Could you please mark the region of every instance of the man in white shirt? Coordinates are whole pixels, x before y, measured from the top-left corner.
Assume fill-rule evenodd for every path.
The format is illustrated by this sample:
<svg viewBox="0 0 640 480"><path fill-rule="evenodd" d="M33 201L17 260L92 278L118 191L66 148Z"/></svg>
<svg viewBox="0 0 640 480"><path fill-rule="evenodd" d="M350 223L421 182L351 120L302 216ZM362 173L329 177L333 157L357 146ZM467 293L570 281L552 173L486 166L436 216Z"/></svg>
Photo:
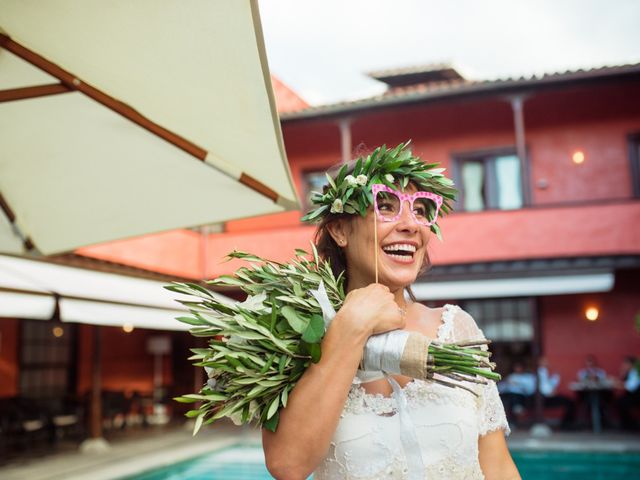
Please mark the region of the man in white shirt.
<svg viewBox="0 0 640 480"><path fill-rule="evenodd" d="M605 371L597 365L597 361L594 355L587 355L585 362L585 367L579 370L577 374L578 380L581 382L604 383L607 379L607 375Z"/></svg>
<svg viewBox="0 0 640 480"><path fill-rule="evenodd" d="M526 410L531 408L533 404L533 398L536 388L536 378L535 374L525 371L521 363L517 362L513 364L513 371L505 379L498 383L498 390L503 403L509 424L518 424L518 419Z"/></svg>
<svg viewBox="0 0 640 480"><path fill-rule="evenodd" d="M594 354L588 354L585 359L585 366L577 372L578 387L577 391L579 404L586 413L596 431L600 428L600 423L610 426L614 425L611 414L614 399L613 390L615 383L608 375L604 369L600 368Z"/></svg>
<svg viewBox="0 0 640 480"><path fill-rule="evenodd" d="M543 398L543 404L544 408L562 407L564 411L561 422L560 427L565 429L573 427L575 416L575 402L571 399L563 395L557 395L556 391L560 383L560 377L558 373L551 374L548 367L548 363L545 357L540 357L538 363L538 374L539 388Z"/></svg>

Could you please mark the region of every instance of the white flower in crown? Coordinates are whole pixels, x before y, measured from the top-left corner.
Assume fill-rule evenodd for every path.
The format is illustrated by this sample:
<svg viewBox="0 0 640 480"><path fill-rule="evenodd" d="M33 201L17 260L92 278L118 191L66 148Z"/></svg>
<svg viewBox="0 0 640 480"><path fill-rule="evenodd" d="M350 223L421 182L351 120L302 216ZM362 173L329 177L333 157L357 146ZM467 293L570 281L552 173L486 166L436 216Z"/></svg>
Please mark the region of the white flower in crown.
<svg viewBox="0 0 640 480"><path fill-rule="evenodd" d="M394 179L393 175L389 174L387 174L386 173L385 178L389 183L394 183L395 180Z"/></svg>
<svg viewBox="0 0 640 480"><path fill-rule="evenodd" d="M330 212L333 213L343 213L343 204L341 199L335 199L331 207Z"/></svg>
<svg viewBox="0 0 640 480"><path fill-rule="evenodd" d="M345 181L346 181L348 185L353 186L357 185L357 179L352 175L347 175L344 180Z"/></svg>
<svg viewBox="0 0 640 480"><path fill-rule="evenodd" d="M368 178L366 175L360 174L362 175L358 175L356 179L357 184L364 186L367 184Z"/></svg>

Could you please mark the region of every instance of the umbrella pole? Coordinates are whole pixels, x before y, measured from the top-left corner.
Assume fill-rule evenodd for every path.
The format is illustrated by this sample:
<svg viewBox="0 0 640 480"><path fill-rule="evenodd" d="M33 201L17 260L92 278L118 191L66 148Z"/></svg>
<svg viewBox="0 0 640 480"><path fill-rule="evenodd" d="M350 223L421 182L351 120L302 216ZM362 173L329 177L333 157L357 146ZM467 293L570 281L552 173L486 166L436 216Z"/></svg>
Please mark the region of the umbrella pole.
<svg viewBox="0 0 640 480"><path fill-rule="evenodd" d="M92 378L91 389L91 395L89 413L89 438L80 444L80 450L84 452L98 453L106 451L110 448L108 443L103 437L102 423L101 380L101 326L93 326Z"/></svg>

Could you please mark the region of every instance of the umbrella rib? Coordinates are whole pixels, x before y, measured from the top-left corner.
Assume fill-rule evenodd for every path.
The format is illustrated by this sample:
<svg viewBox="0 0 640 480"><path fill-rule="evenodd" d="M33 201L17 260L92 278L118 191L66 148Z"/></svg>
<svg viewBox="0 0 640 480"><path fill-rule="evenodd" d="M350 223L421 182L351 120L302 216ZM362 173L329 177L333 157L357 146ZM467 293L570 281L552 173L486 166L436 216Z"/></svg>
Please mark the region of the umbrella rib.
<svg viewBox="0 0 640 480"><path fill-rule="evenodd" d="M60 83L55 84L51 84L19 88L0 90L0 103L4 102L27 99L70 92L70 88Z"/></svg>
<svg viewBox="0 0 640 480"><path fill-rule="evenodd" d="M16 223L16 217L13 211L0 191L0 208L4 213L7 218L11 224L14 230L20 238L26 251L30 251L35 249L35 245L30 237L25 235L20 229Z"/></svg>
<svg viewBox="0 0 640 480"><path fill-rule="evenodd" d="M277 203L279 199L278 193L263 183L251 176L243 172L237 175L218 165L212 164L205 161L209 153L204 149L175 133L155 123L130 106L114 98L81 80L71 73L65 70L33 51L14 41L7 35L0 33L0 46L4 48L40 69L57 78L66 88L79 91L94 100L189 154L201 161L209 164L227 176Z"/></svg>

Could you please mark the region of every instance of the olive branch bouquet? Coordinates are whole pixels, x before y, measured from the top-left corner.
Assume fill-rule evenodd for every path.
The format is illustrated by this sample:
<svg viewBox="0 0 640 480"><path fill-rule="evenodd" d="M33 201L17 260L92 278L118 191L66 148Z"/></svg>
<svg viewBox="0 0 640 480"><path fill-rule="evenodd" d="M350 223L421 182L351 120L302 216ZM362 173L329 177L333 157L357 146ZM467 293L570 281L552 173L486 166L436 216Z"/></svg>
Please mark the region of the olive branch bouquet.
<svg viewBox="0 0 640 480"><path fill-rule="evenodd" d="M321 341L326 330L320 303L308 292L319 289L323 283L329 301L337 312L345 299L343 275L334 276L329 263L320 259L314 246L311 257L303 250L296 250L296 257L290 263L280 263L241 251L234 251L228 255L228 259L240 259L250 262L251 266L238 269L233 276L225 275L206 282L215 286L237 287L249 295L246 301L233 304L222 301L209 290L197 284L174 282L163 287L171 291L192 296L195 300L176 300L188 308L191 315L176 318L190 325L193 336L209 338L207 348L192 348L194 366L205 367L209 378L199 392L175 398L178 402L189 403L200 402L198 407L187 412L187 417L195 418L194 436L201 426L227 416L239 425L255 421L263 427L275 432L278 424L280 408L286 407L289 394L309 365L321 359ZM490 354L486 349L487 339L461 344L440 344L432 341L428 346L427 379L449 386L470 389L444 378L484 383L486 378L496 380L501 377L492 370L496 365L488 361Z"/></svg>

